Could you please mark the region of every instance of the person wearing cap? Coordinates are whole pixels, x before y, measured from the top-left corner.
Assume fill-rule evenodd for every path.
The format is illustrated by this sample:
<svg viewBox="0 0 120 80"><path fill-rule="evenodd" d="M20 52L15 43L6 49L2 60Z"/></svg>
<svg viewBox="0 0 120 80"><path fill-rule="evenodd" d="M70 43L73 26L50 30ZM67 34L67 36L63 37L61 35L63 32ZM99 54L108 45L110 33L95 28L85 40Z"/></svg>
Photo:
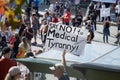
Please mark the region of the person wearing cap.
<svg viewBox="0 0 120 80"><path fill-rule="evenodd" d="M4 80L20 80L21 76L21 72L18 66L12 66L9 70Z"/></svg>
<svg viewBox="0 0 120 80"><path fill-rule="evenodd" d="M66 51L64 50L62 54L62 63L58 63L53 66L49 67L49 69L53 71L54 76L58 78L58 80L70 80L68 74L67 76L66 68L66 64L65 57Z"/></svg>
<svg viewBox="0 0 120 80"><path fill-rule="evenodd" d="M2 50L2 58L0 60L0 80L4 80L5 77L10 67L15 66L18 64L14 61L10 59L11 53L11 49L8 47L4 47Z"/></svg>

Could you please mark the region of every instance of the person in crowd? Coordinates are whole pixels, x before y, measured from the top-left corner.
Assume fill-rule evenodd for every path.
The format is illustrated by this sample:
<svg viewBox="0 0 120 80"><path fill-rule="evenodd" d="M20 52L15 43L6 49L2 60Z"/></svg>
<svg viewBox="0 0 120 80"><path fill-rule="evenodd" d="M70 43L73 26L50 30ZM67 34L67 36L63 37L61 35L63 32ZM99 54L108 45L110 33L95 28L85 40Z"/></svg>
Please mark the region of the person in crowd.
<svg viewBox="0 0 120 80"><path fill-rule="evenodd" d="M30 23L30 15L29 17L26 11L23 15L22 20L23 20L23 24L27 24L25 23L29 21Z"/></svg>
<svg viewBox="0 0 120 80"><path fill-rule="evenodd" d="M95 9L97 17L98 17L98 21L100 21L100 14L101 2L97 2L95 5Z"/></svg>
<svg viewBox="0 0 120 80"><path fill-rule="evenodd" d="M73 27L74 27L78 26L76 24L76 19L74 18L72 18L71 22Z"/></svg>
<svg viewBox="0 0 120 80"><path fill-rule="evenodd" d="M52 21L52 19L50 15L49 12L46 12L45 15L45 19L47 22L47 24L50 24L48 23Z"/></svg>
<svg viewBox="0 0 120 80"><path fill-rule="evenodd" d="M8 45L12 50L13 46L13 45L15 41L15 33L13 32L8 40Z"/></svg>
<svg viewBox="0 0 120 80"><path fill-rule="evenodd" d="M31 75L30 72L30 71L26 66L19 62L17 62L17 66L18 66L21 72L21 79L19 80L23 79L21 80L30 80L31 77L29 76Z"/></svg>
<svg viewBox="0 0 120 80"><path fill-rule="evenodd" d="M23 34L24 30L26 27L25 23L24 25L23 23L20 27L18 34L21 39L25 34Z"/></svg>
<svg viewBox="0 0 120 80"><path fill-rule="evenodd" d="M113 43L118 44L120 45L120 31L119 31L116 36L117 40Z"/></svg>
<svg viewBox="0 0 120 80"><path fill-rule="evenodd" d="M4 45L7 46L7 36L5 31L3 31L1 35L2 35L2 40Z"/></svg>
<svg viewBox="0 0 120 80"><path fill-rule="evenodd" d="M120 29L120 14L117 19L117 27L119 28L117 28L119 33Z"/></svg>
<svg viewBox="0 0 120 80"><path fill-rule="evenodd" d="M76 13L75 17L77 24L77 26L78 28L81 24L83 19L82 12L80 9L77 14Z"/></svg>
<svg viewBox="0 0 120 80"><path fill-rule="evenodd" d="M58 63L53 66L49 67L49 69L53 71L54 76L58 78L58 80L70 80L68 75L66 71L66 62L65 58L66 50L64 50L62 54L62 63Z"/></svg>
<svg viewBox="0 0 120 80"><path fill-rule="evenodd" d="M42 20L42 22L40 30L39 30L41 34L42 43L43 47L44 48L46 40L47 33L48 27L46 20ZM44 49L43 50L44 52Z"/></svg>
<svg viewBox="0 0 120 80"><path fill-rule="evenodd" d="M71 1L70 0L66 0L65 4L65 8L70 11L71 7Z"/></svg>
<svg viewBox="0 0 120 80"><path fill-rule="evenodd" d="M50 5L50 0L44 0L44 1L46 5Z"/></svg>
<svg viewBox="0 0 120 80"><path fill-rule="evenodd" d="M118 27L117 31L118 29L116 37L118 39L113 43L118 44L120 45L120 16L119 14L117 21L117 27Z"/></svg>
<svg viewBox="0 0 120 80"><path fill-rule="evenodd" d="M18 54L19 45L21 41L19 36L16 32L15 36L15 40L13 46L13 50L12 48L13 52L13 56L11 57L16 58L17 52Z"/></svg>
<svg viewBox="0 0 120 80"><path fill-rule="evenodd" d="M93 41L94 35L94 28L92 22L91 24L91 20L87 25L88 33L87 39L87 43L91 43L92 39Z"/></svg>
<svg viewBox="0 0 120 80"><path fill-rule="evenodd" d="M60 15L61 17L64 13L64 10L65 8L64 4L61 4L60 9Z"/></svg>
<svg viewBox="0 0 120 80"><path fill-rule="evenodd" d="M27 5L25 7L27 8L25 9L26 15L28 15L28 17L30 17L31 7Z"/></svg>
<svg viewBox="0 0 120 80"><path fill-rule="evenodd" d="M94 4L95 3L91 2L88 7L89 11L88 15L92 14L91 13L94 9Z"/></svg>
<svg viewBox="0 0 120 80"><path fill-rule="evenodd" d="M26 37L27 39L28 44L29 42L29 45L31 45L31 41L34 35L33 27L32 29L29 21L27 22L26 23L26 27L23 32L22 35ZM36 32L35 34L37 34Z"/></svg>
<svg viewBox="0 0 120 80"><path fill-rule="evenodd" d="M55 4L56 8L55 12L56 16L60 15L60 6L59 2L56 2Z"/></svg>
<svg viewBox="0 0 120 80"><path fill-rule="evenodd" d="M104 43L107 42L108 44L108 37L110 34L110 29L109 31L110 25L109 19L108 16L104 22L103 29L103 39Z"/></svg>
<svg viewBox="0 0 120 80"><path fill-rule="evenodd" d="M4 47L2 51L2 58L0 60L0 80L4 80L5 77L7 73L10 68L10 67L15 66L18 64L14 61L10 59L11 53L11 49L8 47Z"/></svg>
<svg viewBox="0 0 120 80"><path fill-rule="evenodd" d="M34 41L33 45L36 45L37 43L37 39L36 41L37 37L37 31L39 27L39 20L36 14L33 14L32 17L32 22L33 34Z"/></svg>
<svg viewBox="0 0 120 80"><path fill-rule="evenodd" d="M4 80L20 80L21 76L21 72L18 66L12 66L9 70Z"/></svg>
<svg viewBox="0 0 120 80"><path fill-rule="evenodd" d="M70 20L71 16L71 15L68 9L65 9L64 15L63 16L64 24L69 25Z"/></svg>
<svg viewBox="0 0 120 80"><path fill-rule="evenodd" d="M64 21L62 16L60 14L58 17L58 23L63 24Z"/></svg>
<svg viewBox="0 0 120 80"><path fill-rule="evenodd" d="M58 18L56 17L54 13L52 15L52 21L53 23L57 23L58 22Z"/></svg>
<svg viewBox="0 0 120 80"><path fill-rule="evenodd" d="M97 30L96 23L97 13L96 15L96 10L93 10L90 15L91 24L92 22L96 31Z"/></svg>
<svg viewBox="0 0 120 80"><path fill-rule="evenodd" d="M34 8L36 13L37 14L38 14L39 2L39 0L34 0L33 10Z"/></svg>
<svg viewBox="0 0 120 80"><path fill-rule="evenodd" d="M35 56L33 52L29 52L25 53L25 55L26 59L27 57L31 57L35 58Z"/></svg>
<svg viewBox="0 0 120 80"><path fill-rule="evenodd" d="M11 49L12 51L11 58L16 58L16 54L18 53L18 46L20 42L20 37L19 39L18 33L13 33L11 37L10 37L8 41L8 45Z"/></svg>
<svg viewBox="0 0 120 80"><path fill-rule="evenodd" d="M1 34L0 35L0 52L1 52L3 48L7 46L6 42L4 41Z"/></svg>
<svg viewBox="0 0 120 80"><path fill-rule="evenodd" d="M106 7L104 3L101 3L101 9L107 8ZM105 19L105 17L102 17L102 23Z"/></svg>
<svg viewBox="0 0 120 80"><path fill-rule="evenodd" d="M115 7L115 13L116 17L118 17L120 13L120 1Z"/></svg>
<svg viewBox="0 0 120 80"><path fill-rule="evenodd" d="M28 42L27 43L27 38L26 37L22 37L22 41L19 45L19 47L18 52L16 57L19 58L24 58L25 57L24 54L31 51L31 48Z"/></svg>

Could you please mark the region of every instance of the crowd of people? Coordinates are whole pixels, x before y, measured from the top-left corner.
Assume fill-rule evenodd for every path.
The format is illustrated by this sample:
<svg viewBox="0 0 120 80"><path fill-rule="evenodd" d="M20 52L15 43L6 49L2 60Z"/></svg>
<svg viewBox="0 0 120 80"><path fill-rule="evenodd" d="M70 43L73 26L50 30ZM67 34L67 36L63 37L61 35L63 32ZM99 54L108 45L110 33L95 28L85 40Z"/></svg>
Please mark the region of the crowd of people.
<svg viewBox="0 0 120 80"><path fill-rule="evenodd" d="M30 11L29 12L27 7L25 11L23 14L21 24L17 29L13 31L11 30L11 26L7 26L7 24L4 25L4 31L1 27L0 36L0 49L1 53L0 58L0 66L1 64L0 71L0 80L17 80L17 78L20 78L21 71L20 70L17 66L17 62L11 59L18 58L23 58L28 57L30 56L35 57L35 53L36 55L37 53L32 52L31 45L36 45L38 44L37 39L37 34L39 33L41 36L41 38L43 49L42 51L45 51L45 45L47 32L49 25L50 22L63 24L73 26L71 27L76 27L80 28L84 25L82 24L85 23L85 27L88 31L88 33L86 41L87 43L91 43L95 35L93 30L97 30L96 21L99 16L99 22L100 20L100 6L102 6L104 4L96 3L96 7L94 3L90 3L89 7L89 12L87 16L86 20L83 20L83 15L81 9L80 11L79 9L77 14L75 14L74 18L71 18L71 10L72 4L70 0L66 0L65 4L62 4L58 2L56 2L50 5L50 6L46 11L42 18L39 16L38 10L35 9L37 8L32 8L34 9ZM62 64L57 64L49 69L53 70L54 75L60 80L69 80L69 78L65 69L65 55L66 53L64 49L62 56ZM102 18L103 26L103 42L105 43L109 43L109 41L108 37L110 34L110 29L109 31L110 25L110 17L106 17L108 18ZM118 44L119 43L120 45L120 15L117 15L118 19L116 20L117 22L118 28L117 41L114 43ZM28 80L24 74L24 76L25 80ZM34 42L32 44L32 38ZM2 17L1 15L0 17Z"/></svg>
<svg viewBox="0 0 120 80"><path fill-rule="evenodd" d="M94 30L97 30L96 22L102 22L103 26L103 42L105 43L109 43L109 38L108 38L110 35L110 31L111 21L114 21L116 23L118 32L117 33L117 37L116 35L117 41L116 40L115 44L120 44L119 40L120 38L120 34L119 36L120 31L119 20L120 13L119 9L118 5L119 7L119 3L117 4L113 4L101 2L91 2L88 7L88 10L87 19L90 19L93 26L94 26ZM101 9L105 9L106 8L110 8L110 15L105 17L101 17L100 12L101 14ZM113 15L115 16L112 16Z"/></svg>

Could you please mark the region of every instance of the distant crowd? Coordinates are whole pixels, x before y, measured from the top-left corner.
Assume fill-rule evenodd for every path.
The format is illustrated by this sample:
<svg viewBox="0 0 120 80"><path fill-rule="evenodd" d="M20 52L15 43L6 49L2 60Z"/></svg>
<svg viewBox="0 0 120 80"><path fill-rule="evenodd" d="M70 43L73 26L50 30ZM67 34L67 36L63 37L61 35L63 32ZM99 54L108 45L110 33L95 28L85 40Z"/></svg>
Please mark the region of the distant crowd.
<svg viewBox="0 0 120 80"><path fill-rule="evenodd" d="M88 31L88 33L86 41L87 43L91 44L94 37L95 36L94 31L97 30L97 26L96 24L98 21L103 22L103 42L105 43L109 43L109 37L110 33L112 33L109 29L111 25L110 23L111 19L110 16L106 17L100 18L100 8L107 7L109 7L103 3L97 2L99 3L93 3L92 1L88 7L88 13L84 18L82 10L78 10L77 13L77 15L76 13L72 19L71 15L72 9L71 11L72 4L70 0L65 0L67 1L63 4L56 2L52 3L49 8L45 10L45 14L43 15L39 14L38 5L37 7L33 5L34 3L29 7L28 5L26 8L24 13L23 11L22 17L22 21L20 18L21 24L22 25L18 26L15 30L10 29L13 27L6 25L8 24L4 24L4 27L1 27L0 36L0 50L1 54L0 56L0 80L4 80L7 73L8 72L11 74L10 75L14 76L18 75L16 78L19 77L20 73L21 73L17 67L10 68L13 66L17 66L19 64L20 66L20 63L17 63L11 59L17 58L21 58L30 57L30 56L35 57L35 55L41 52L45 51L45 45L47 32L49 25L50 22L63 24L68 25L69 25L72 27L76 27L80 28L84 26ZM120 16L118 12L117 7L115 9L115 5L111 5L111 12L112 10L116 15L116 19L118 30L117 34L118 33L116 37L117 39L115 43L120 45ZM40 34L41 39L43 48L43 50L33 51L31 47L31 45L36 45L38 44L37 39L38 34ZM17 14L16 16L18 19L19 21L19 17ZM1 14L0 19L5 16L2 16ZM5 79L6 80L13 80L14 79L10 79ZM47 4L49 4L49 1L47 1ZM17 71L12 71L14 69ZM25 75L24 75L24 78L27 76ZM1 67L5 67L3 68L1 68ZM6 76L9 76L9 73L8 75ZM29 79L25 79L26 80L28 80ZM32 7L31 9L29 8ZM32 41L33 38L33 43ZM29 72L28 70L27 73ZM115 10L115 13L114 11ZM83 24L84 23L86 24ZM17 80L15 79L14 80Z"/></svg>

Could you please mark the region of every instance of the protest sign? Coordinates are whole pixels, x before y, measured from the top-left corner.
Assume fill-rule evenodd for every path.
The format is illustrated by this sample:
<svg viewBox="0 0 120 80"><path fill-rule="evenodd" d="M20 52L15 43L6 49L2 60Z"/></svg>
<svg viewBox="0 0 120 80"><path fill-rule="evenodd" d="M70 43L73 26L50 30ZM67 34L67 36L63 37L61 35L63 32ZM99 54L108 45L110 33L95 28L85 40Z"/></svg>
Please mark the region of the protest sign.
<svg viewBox="0 0 120 80"><path fill-rule="evenodd" d="M102 17L106 17L110 16L110 8L101 8L100 11L100 16Z"/></svg>
<svg viewBox="0 0 120 80"><path fill-rule="evenodd" d="M84 36L85 36L85 34L82 30L81 28L71 27L66 25L60 24L50 23L47 35L46 43L45 45L46 49L52 49L50 48L55 49L61 50L66 49L67 52L74 54L78 56L83 53L84 53L84 50L86 41L85 37L81 37Z"/></svg>

